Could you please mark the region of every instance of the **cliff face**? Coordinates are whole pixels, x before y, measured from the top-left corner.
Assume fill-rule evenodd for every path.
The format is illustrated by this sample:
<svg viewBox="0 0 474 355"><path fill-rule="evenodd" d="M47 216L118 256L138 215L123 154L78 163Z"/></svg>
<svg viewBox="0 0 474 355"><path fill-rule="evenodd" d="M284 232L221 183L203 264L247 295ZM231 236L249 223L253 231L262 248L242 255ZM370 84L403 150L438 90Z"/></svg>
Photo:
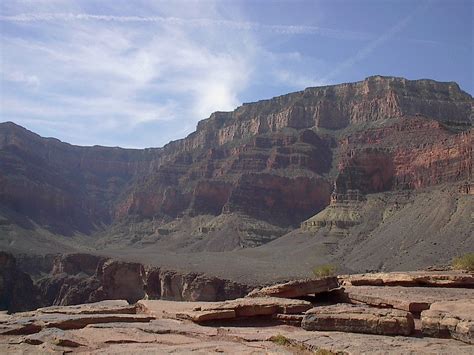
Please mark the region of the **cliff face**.
<svg viewBox="0 0 474 355"><path fill-rule="evenodd" d="M472 175L472 145L473 131L469 130L454 133L441 123L427 118L418 116L402 118L381 128L370 129L346 136L340 143L340 150L341 158L338 166L339 174L336 180L336 191L340 193L350 189L357 189L364 193L372 193L390 190L415 189L439 184L465 180L469 180Z"/></svg>
<svg viewBox="0 0 474 355"><path fill-rule="evenodd" d="M0 124L0 204L20 214L25 215L41 225L45 225L55 232L62 234L69 234L75 231L90 233L101 223L110 223L112 219L111 209L115 201L129 181L135 176L144 173L159 154L159 149L134 150L117 148L73 146L51 138L45 139L14 124L8 122Z"/></svg>
<svg viewBox="0 0 474 355"><path fill-rule="evenodd" d="M41 276L34 283L28 274L19 268L35 273L30 268L31 256L20 256L18 262L13 255L0 251L0 310L7 310L13 312L31 310L41 306L62 305L73 305L100 301L108 299L124 299L132 303L144 298L186 301L216 301L242 297L250 291L252 287L231 281L193 272L189 273L147 266L140 263L121 261L99 256L81 253L64 255L47 255L42 258L48 259L48 267L43 268Z"/></svg>
<svg viewBox="0 0 474 355"><path fill-rule="evenodd" d="M196 131L184 139L170 143L163 148L139 150L98 147L76 147L51 139L45 139L10 123L0 124L0 205L7 209L7 219L21 215L58 233L67 235L79 231L89 234L114 222L124 221L131 216L168 222L183 216L214 215L239 213L283 227L295 226L325 208L330 202L331 196L356 190L363 194L403 189L416 189L432 185L468 180L472 173L472 97L452 83L374 76L361 82L314 88L242 106L231 112L217 112L199 123Z"/></svg>

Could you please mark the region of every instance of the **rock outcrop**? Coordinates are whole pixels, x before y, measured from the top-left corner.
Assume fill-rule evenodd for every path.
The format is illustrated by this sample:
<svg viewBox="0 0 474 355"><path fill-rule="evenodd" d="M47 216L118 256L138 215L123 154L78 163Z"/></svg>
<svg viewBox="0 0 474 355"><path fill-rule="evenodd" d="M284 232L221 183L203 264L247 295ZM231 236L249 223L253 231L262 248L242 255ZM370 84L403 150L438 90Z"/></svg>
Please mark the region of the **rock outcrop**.
<svg viewBox="0 0 474 355"><path fill-rule="evenodd" d="M306 330L317 331L339 331L374 334L389 335L409 335L413 332L415 328L413 316L409 312L393 309L382 309L373 307L342 304L328 306L316 307L306 312L302 322L302 328Z"/></svg>
<svg viewBox="0 0 474 355"><path fill-rule="evenodd" d="M217 301L233 299L245 296L251 290L249 286L228 280L197 273L186 273L146 266L139 263L121 261L94 255L86 254L50 255L54 261L50 264L51 269L49 273L43 275L34 284L30 276L17 268L15 259L11 254L0 252L0 309L8 310L13 312L31 310L44 306L67 306L109 300L124 299L133 304L142 298L175 300L180 301Z"/></svg>
<svg viewBox="0 0 474 355"><path fill-rule="evenodd" d="M41 306L42 304L38 288L34 285L32 280L29 275L23 272L17 267L15 258L10 254L4 252L0 252L0 309L9 311L10 312L16 312L28 310Z"/></svg>
<svg viewBox="0 0 474 355"><path fill-rule="evenodd" d="M432 304L443 301L451 301L468 298L474 298L474 290L463 288L418 287L409 287L393 286L389 287L381 286L344 286L343 292L347 300L352 303L361 303L377 307L390 307L418 314L423 311L429 309Z"/></svg>
<svg viewBox="0 0 474 355"><path fill-rule="evenodd" d="M415 272L402 272L380 273L355 274L351 275L339 276L342 285L363 286L425 286L444 287L467 288L474 288L474 275L471 273L466 273L454 271L417 271Z"/></svg>
<svg viewBox="0 0 474 355"><path fill-rule="evenodd" d="M352 286L316 295L308 280L302 289L303 280L284 284L283 290L288 293L291 285L306 300L277 297L249 297L217 302L188 302L164 300L139 300L135 305L123 300L113 300L70 306L43 307L34 311L9 314L0 313L0 352L24 353L77 351L89 353L144 352L184 353L209 351L250 354L271 352L278 353L334 352L378 354L383 353L445 353L472 354L473 329L471 289L438 287L432 284L423 287L381 286ZM123 281L134 281L127 272L138 276L143 270L138 266L125 269L125 263L106 260L100 265L107 265L109 275L123 277ZM424 297L431 303L430 309L421 312L421 321L415 321L419 309L404 301L416 299L415 304ZM365 297L362 301L340 297L343 291L347 297ZM353 301L372 304L378 307L345 303ZM398 307L413 310L414 316L410 311L392 308ZM435 302L443 297L452 301ZM69 260L78 260L76 255Z"/></svg>
<svg viewBox="0 0 474 355"><path fill-rule="evenodd" d="M147 271L146 280L146 292L149 299L158 299L184 301L218 301L237 298L241 297L247 293L250 287L231 281L196 273L183 273L167 270L162 270L159 268L151 268Z"/></svg>
<svg viewBox="0 0 474 355"><path fill-rule="evenodd" d="M325 277L325 278L301 280L296 280L281 284L278 284L254 290L247 295L247 297L272 297L291 298L295 298L323 293L331 291L339 287L337 277Z"/></svg>
<svg viewBox="0 0 474 355"><path fill-rule="evenodd" d="M474 344L474 297L466 299L460 299L452 301L438 302L432 304L429 310L423 311L421 315L422 326L422 330L425 335L437 337L450 337L470 344Z"/></svg>

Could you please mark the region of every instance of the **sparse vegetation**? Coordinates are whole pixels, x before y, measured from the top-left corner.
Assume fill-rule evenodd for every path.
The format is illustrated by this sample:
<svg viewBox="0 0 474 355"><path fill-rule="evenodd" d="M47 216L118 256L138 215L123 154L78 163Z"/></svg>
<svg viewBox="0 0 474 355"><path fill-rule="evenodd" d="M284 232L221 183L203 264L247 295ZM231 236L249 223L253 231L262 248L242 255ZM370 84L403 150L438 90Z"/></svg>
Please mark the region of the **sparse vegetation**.
<svg viewBox="0 0 474 355"><path fill-rule="evenodd" d="M468 253L464 255L459 257L454 258L452 262L452 267L455 269L459 270L463 270L474 271L474 253Z"/></svg>
<svg viewBox="0 0 474 355"><path fill-rule="evenodd" d="M319 277L335 276L337 269L335 265L329 264L323 264L313 268L313 272L314 276Z"/></svg>
<svg viewBox="0 0 474 355"><path fill-rule="evenodd" d="M284 346L287 346L291 344L290 340L283 335L279 334L275 336L272 336L269 340L276 344Z"/></svg>
<svg viewBox="0 0 474 355"><path fill-rule="evenodd" d="M329 350L323 349L319 349L317 350L316 350L315 354L318 355L335 355L338 354Z"/></svg>

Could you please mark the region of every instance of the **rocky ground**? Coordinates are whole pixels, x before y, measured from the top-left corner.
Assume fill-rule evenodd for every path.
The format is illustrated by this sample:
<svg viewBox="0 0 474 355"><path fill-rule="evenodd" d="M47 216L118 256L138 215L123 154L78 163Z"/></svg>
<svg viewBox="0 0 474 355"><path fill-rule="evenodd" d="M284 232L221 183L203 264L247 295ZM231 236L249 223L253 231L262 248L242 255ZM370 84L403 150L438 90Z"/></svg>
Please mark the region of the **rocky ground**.
<svg viewBox="0 0 474 355"><path fill-rule="evenodd" d="M58 353L73 352L96 353L208 353L215 352L249 354L285 353L290 354L318 353L371 354L389 353L408 354L473 354L474 348L474 278L473 273L438 271L400 273L366 274L291 281L254 290L247 297L217 302L185 302L143 299L131 304L124 300L110 300L72 306L49 306L32 311L8 314L4 313L0 316L0 353Z"/></svg>

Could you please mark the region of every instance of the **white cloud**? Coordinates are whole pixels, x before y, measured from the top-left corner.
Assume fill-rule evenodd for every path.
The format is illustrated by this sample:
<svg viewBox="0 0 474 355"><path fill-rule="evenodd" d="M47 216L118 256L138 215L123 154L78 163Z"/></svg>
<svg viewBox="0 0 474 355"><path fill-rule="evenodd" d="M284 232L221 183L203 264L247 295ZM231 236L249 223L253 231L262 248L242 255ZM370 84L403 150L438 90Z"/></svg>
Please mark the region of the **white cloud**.
<svg viewBox="0 0 474 355"><path fill-rule="evenodd" d="M2 69L1 75L3 79L11 82L16 83L23 84L30 87L37 88L40 84L40 79L35 75L29 75L24 73L20 71L13 71L9 72Z"/></svg>
<svg viewBox="0 0 474 355"><path fill-rule="evenodd" d="M98 21L111 22L134 23L152 23L199 28L208 28L223 27L235 30L246 31L263 31L281 34L298 35L302 34L317 35L331 38L342 39L365 40L374 38L372 34L361 32L340 30L316 26L294 25L269 25L252 22L202 18L186 18L155 16L126 16L104 15L98 15L86 13L24 13L19 15L0 16L0 20L4 21L19 22L44 22L67 21Z"/></svg>
<svg viewBox="0 0 474 355"><path fill-rule="evenodd" d="M169 2L160 16L143 17L135 16L89 15L58 0L56 6L67 8L71 13L46 13L2 15L0 20L12 27L1 35L3 68L0 113L3 120L12 120L30 127L49 127L49 132L57 132L76 143L101 143L103 137L112 137L116 134L153 124L161 144L172 138L180 138L185 130L188 134L198 121L219 110L231 110L241 103L240 95L255 81L270 79L298 89L314 84L316 80L308 80L311 74L289 68L288 62L305 60L298 52L273 53L260 44L253 31L285 32L316 31L316 28L300 28L293 26L264 26L254 23L223 20L214 6L203 8L200 2L190 3L185 10L189 14L207 15L206 19L177 18L172 15L181 10ZM161 122L176 122L173 134L160 132ZM137 136L133 146L156 146L156 141L143 141ZM34 2L26 1L25 9L34 9ZM13 90L12 82L23 84Z"/></svg>

